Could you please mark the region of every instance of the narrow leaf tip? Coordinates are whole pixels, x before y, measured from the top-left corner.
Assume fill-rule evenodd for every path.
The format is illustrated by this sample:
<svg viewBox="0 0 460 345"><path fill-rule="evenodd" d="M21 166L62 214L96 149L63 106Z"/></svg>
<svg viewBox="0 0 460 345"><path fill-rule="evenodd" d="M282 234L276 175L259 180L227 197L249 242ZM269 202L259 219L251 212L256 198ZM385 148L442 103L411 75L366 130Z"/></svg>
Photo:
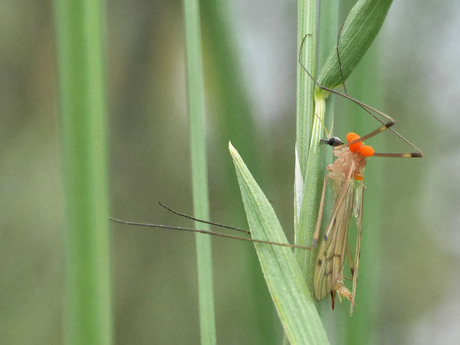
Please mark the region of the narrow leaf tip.
<svg viewBox="0 0 460 345"><path fill-rule="evenodd" d="M238 152L233 146L230 140L229 143L229 150L231 154L233 157L238 156Z"/></svg>

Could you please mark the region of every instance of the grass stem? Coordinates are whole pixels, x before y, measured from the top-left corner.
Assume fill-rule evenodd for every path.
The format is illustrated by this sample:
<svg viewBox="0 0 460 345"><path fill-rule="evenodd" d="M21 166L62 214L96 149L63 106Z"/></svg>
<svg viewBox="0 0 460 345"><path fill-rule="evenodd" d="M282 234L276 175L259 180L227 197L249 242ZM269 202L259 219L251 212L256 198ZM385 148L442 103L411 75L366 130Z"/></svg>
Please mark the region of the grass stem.
<svg viewBox="0 0 460 345"><path fill-rule="evenodd" d="M203 87L203 68L201 48L201 38L199 0L184 0L184 10L186 45L186 62L188 107L190 119L192 179L194 213L195 217L202 219L209 219L209 205L206 148L206 132L204 116ZM212 252L210 235L196 234L197 263L198 277L200 324L201 344L216 344L216 334L214 310L213 276L212 265ZM202 224L194 224L198 227L204 228ZM205 230L209 229L205 226Z"/></svg>
<svg viewBox="0 0 460 345"><path fill-rule="evenodd" d="M104 55L105 41L105 14L103 2L95 0L72 1L68 0L55 0L59 69L61 138L62 146L63 181L65 189L66 219L65 237L66 241L66 291L65 344L107 345L112 343L109 243L107 149Z"/></svg>

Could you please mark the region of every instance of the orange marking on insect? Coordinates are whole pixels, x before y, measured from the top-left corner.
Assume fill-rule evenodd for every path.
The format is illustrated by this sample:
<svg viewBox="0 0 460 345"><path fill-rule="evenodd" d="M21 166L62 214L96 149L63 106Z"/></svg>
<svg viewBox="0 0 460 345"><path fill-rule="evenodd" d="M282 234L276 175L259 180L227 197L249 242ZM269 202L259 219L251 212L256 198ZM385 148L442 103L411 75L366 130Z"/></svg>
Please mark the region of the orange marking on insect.
<svg viewBox="0 0 460 345"><path fill-rule="evenodd" d="M361 174L355 174L354 177L355 180L358 181L362 181L364 178L365 177Z"/></svg>
<svg viewBox="0 0 460 345"><path fill-rule="evenodd" d="M360 149L362 145L362 142L359 142L349 145L349 148L351 152L359 152Z"/></svg>
<svg viewBox="0 0 460 345"><path fill-rule="evenodd" d="M349 146L350 151L354 152L358 152L363 144L362 141L360 141L350 145ZM351 142L361 137L357 134L353 132L351 132L347 134L346 138L348 142Z"/></svg>
<svg viewBox="0 0 460 345"><path fill-rule="evenodd" d="M350 142L359 138L360 137L357 133L351 132L349 132L346 137L346 139L349 143Z"/></svg>
<svg viewBox="0 0 460 345"><path fill-rule="evenodd" d="M374 150L371 146L366 145L362 145L359 149L360 154L366 157L368 157L373 156L375 151Z"/></svg>

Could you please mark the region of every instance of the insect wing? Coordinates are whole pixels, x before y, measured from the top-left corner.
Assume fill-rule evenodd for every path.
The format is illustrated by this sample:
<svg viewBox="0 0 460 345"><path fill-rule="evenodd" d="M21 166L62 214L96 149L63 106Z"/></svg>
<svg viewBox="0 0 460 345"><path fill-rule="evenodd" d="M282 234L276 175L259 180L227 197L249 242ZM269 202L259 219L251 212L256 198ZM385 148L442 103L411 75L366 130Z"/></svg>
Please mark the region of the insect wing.
<svg viewBox="0 0 460 345"><path fill-rule="evenodd" d="M354 216L356 217L357 229L357 237L355 253L355 257L353 265L352 274L353 281L352 290L352 297L354 301L356 295L356 291L358 275L360 256L360 252L362 229L363 205L365 186L361 180L355 192L356 197L353 205L354 211ZM352 303L350 307L350 315L353 313L354 303Z"/></svg>
<svg viewBox="0 0 460 345"><path fill-rule="evenodd" d="M327 226L322 240L320 246L315 268L314 277L314 295L316 300L321 300L327 297L336 287L337 278L341 280L344 261L346 251L348 227L349 221L353 208L353 202L354 188L352 179L347 179L336 195L336 199L330 221Z"/></svg>

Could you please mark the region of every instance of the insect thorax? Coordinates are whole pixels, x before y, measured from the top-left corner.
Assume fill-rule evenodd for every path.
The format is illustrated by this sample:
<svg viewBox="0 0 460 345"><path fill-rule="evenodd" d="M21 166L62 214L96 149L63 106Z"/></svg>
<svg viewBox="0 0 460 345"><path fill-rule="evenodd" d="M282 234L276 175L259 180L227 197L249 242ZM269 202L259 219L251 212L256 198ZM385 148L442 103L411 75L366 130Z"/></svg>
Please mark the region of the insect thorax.
<svg viewBox="0 0 460 345"><path fill-rule="evenodd" d="M342 146L334 148L333 153L337 157L335 161L327 167L328 173L329 178L343 181L348 178L351 177L359 181L363 179L364 168L366 164L366 157L362 155L358 152L351 152L348 146Z"/></svg>

